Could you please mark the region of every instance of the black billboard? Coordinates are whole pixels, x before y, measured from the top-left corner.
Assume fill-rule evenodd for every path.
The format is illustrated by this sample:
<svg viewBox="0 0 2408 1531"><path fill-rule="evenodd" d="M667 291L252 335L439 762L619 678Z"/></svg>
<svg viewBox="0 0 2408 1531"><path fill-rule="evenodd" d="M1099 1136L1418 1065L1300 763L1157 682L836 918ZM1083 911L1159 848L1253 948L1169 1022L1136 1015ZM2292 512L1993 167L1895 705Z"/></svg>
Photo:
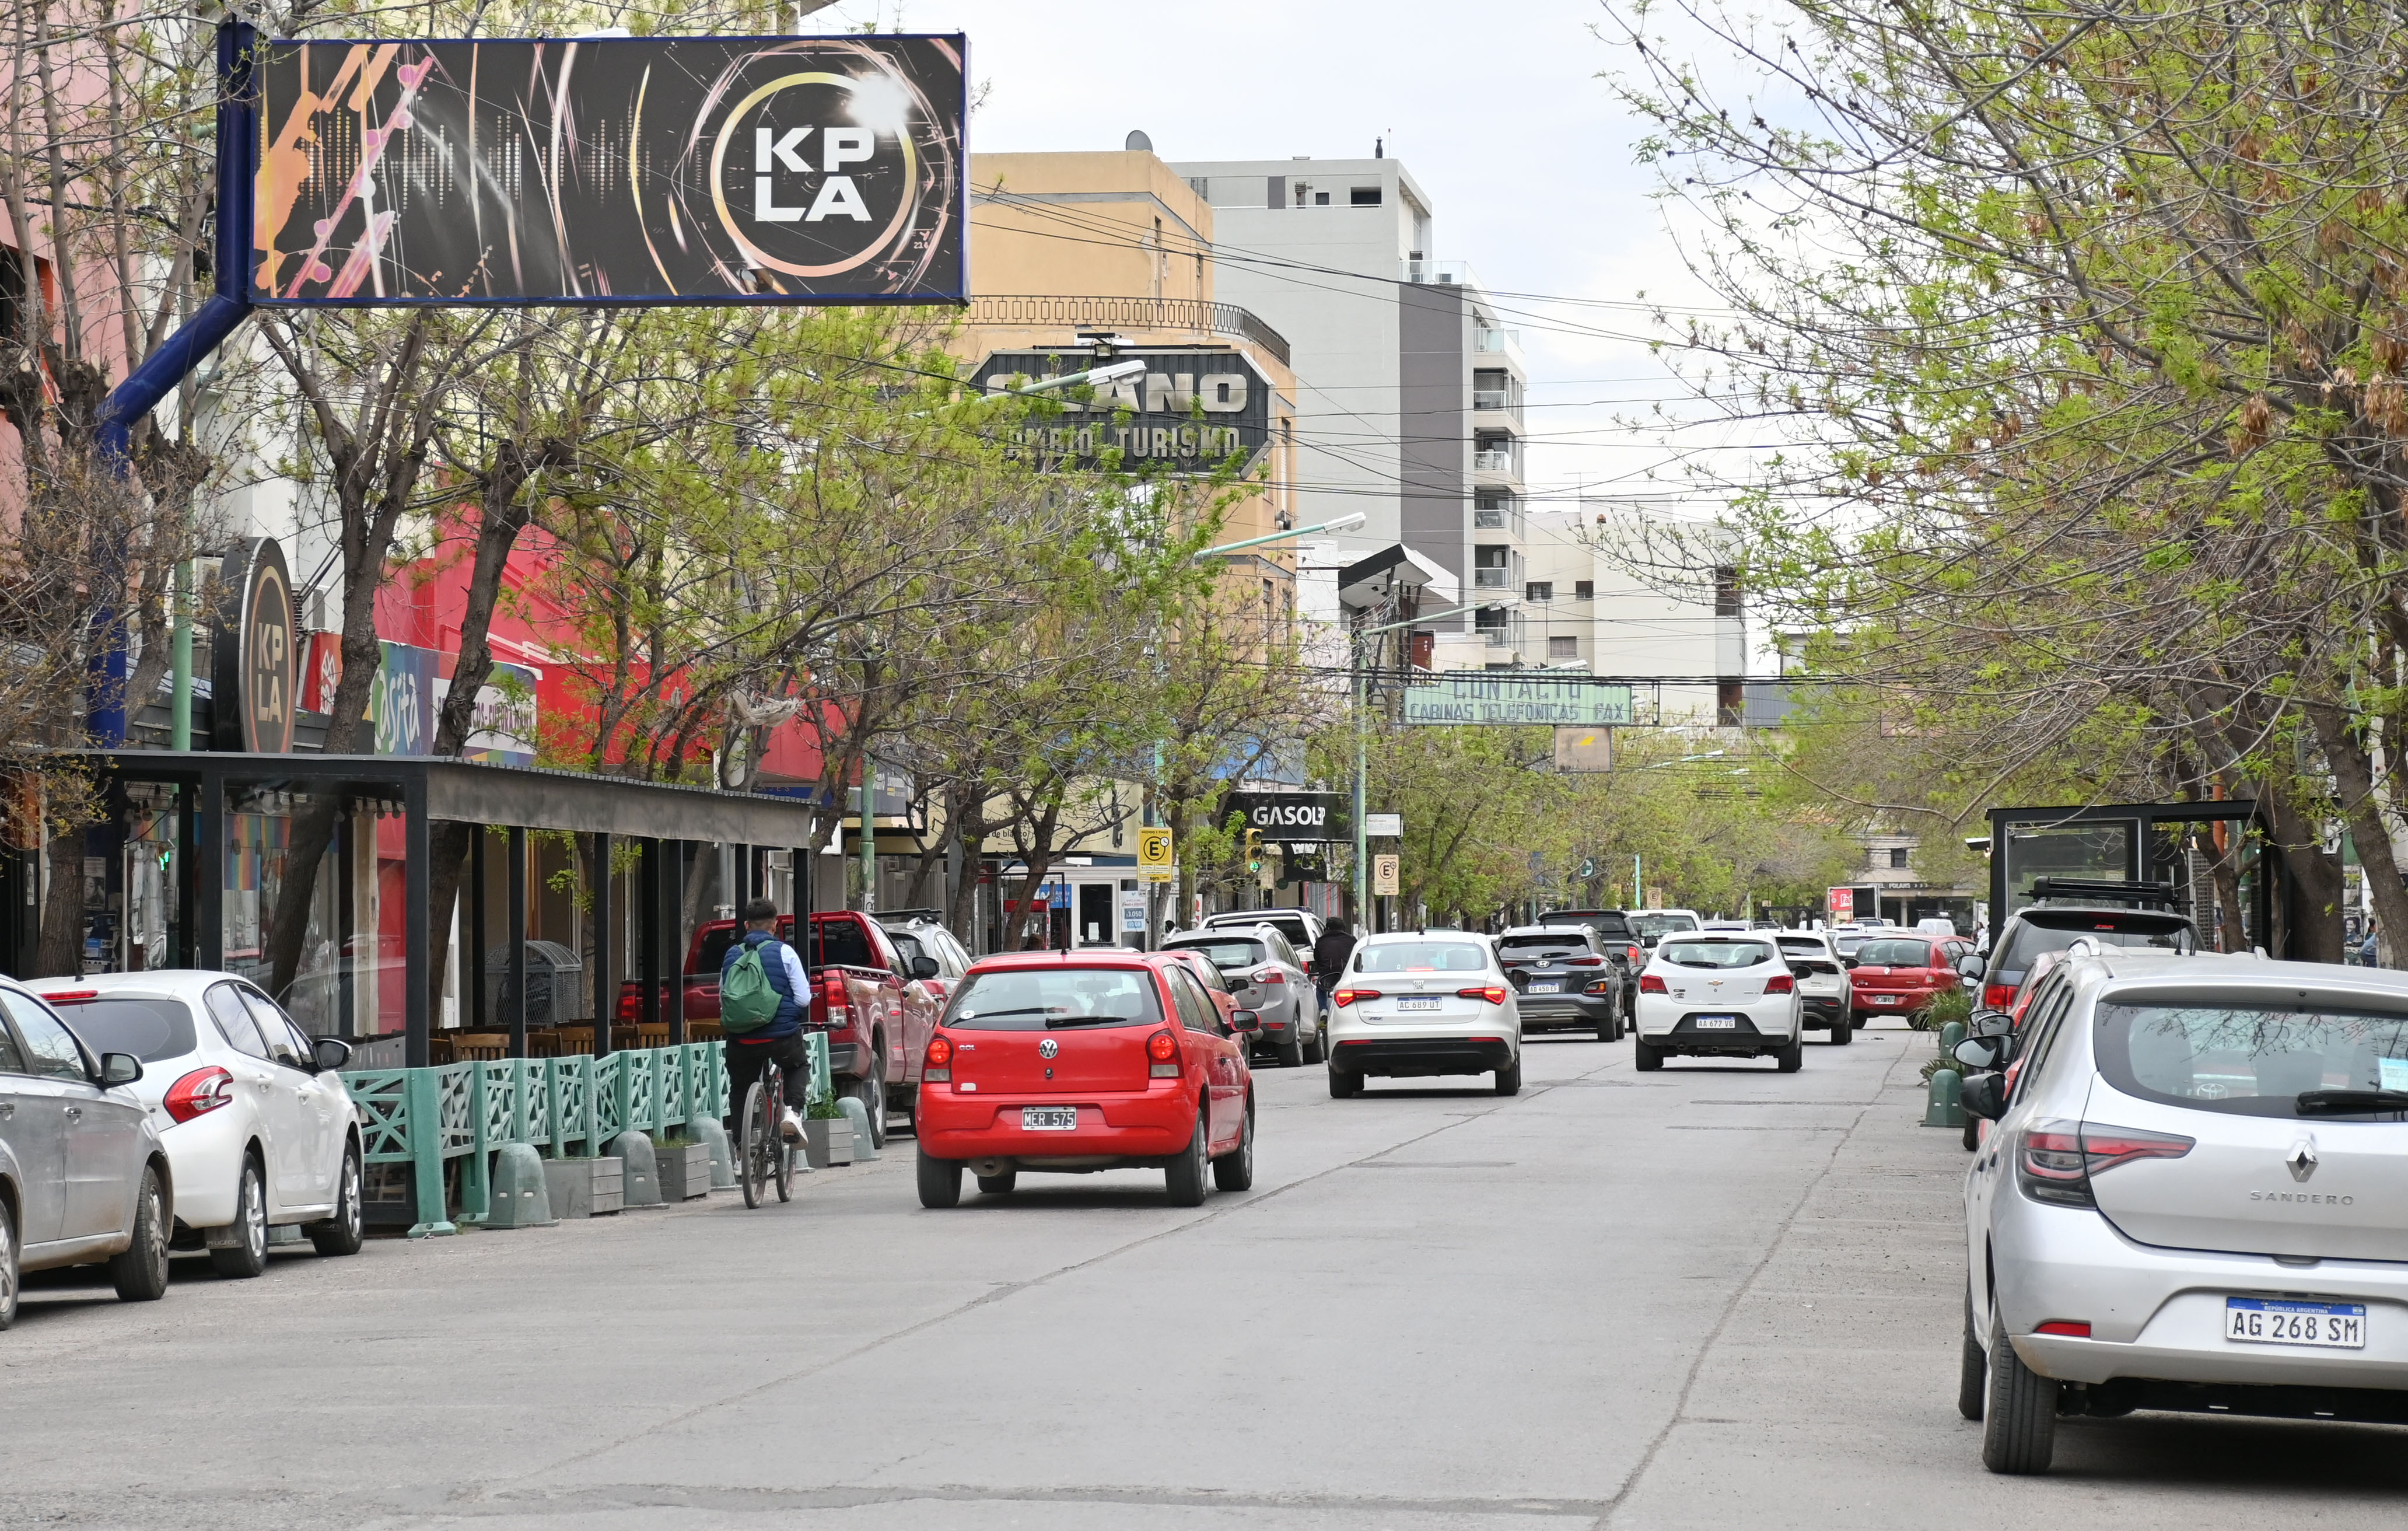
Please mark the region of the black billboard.
<svg viewBox="0 0 2408 1531"><path fill-rule="evenodd" d="M1048 463L1093 469L1108 448L1119 451L1125 471L1147 468L1177 474L1211 474L1237 456L1240 468L1251 465L1269 441L1271 384L1241 352L1225 347L1116 348L1111 363L1142 362L1147 371L1094 387L1092 398L1076 398L1069 390L1044 395L1061 403L1064 413L1022 428L1015 450ZM1083 349L995 352L973 372L974 384L993 394L1098 367L1096 357Z"/></svg>
<svg viewBox="0 0 2408 1531"><path fill-rule="evenodd" d="M1225 792L1217 818L1225 824L1232 813L1242 815L1245 826L1259 831L1265 841L1294 844L1351 843L1353 834L1350 794L1323 791L1254 791L1231 789Z"/></svg>
<svg viewBox="0 0 2408 1531"><path fill-rule="evenodd" d="M270 42L260 45L251 300L265 305L954 302L965 296L965 40L961 36L861 36L841 37L656 38Z"/></svg>

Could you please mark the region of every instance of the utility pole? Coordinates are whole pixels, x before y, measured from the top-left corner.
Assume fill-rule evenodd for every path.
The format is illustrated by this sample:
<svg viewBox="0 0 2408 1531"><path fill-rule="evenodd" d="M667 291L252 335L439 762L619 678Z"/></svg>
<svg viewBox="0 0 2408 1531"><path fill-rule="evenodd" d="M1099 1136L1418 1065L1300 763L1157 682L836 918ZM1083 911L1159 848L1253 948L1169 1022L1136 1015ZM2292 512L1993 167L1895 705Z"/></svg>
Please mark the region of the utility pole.
<svg viewBox="0 0 2408 1531"><path fill-rule="evenodd" d="M862 759L859 822L861 890L859 908L866 913L874 913L876 909L876 835L874 820L874 799L876 770L874 759L865 752Z"/></svg>
<svg viewBox="0 0 2408 1531"><path fill-rule="evenodd" d="M1367 932L1370 929L1367 823L1368 771L1368 750L1364 718L1366 689L1362 659L1363 641L1359 632L1353 637L1354 704L1355 759L1353 787L1354 868L1354 908L1357 925Z"/></svg>

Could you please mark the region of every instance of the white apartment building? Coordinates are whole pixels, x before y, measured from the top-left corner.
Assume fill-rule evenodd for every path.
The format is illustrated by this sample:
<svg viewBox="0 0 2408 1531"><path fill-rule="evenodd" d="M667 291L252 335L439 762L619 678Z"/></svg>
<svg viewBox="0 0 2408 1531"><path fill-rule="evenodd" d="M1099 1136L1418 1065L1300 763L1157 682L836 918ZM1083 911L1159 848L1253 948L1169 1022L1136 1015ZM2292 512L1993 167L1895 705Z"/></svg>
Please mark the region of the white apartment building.
<svg viewBox="0 0 2408 1531"><path fill-rule="evenodd" d="M1525 366L1517 347L1463 264L1437 262L1432 200L1397 159L1292 160L1195 161L1171 166L1213 207L1216 297L1255 312L1287 338L1298 383L1297 516L1309 526L1361 511L1368 525L1340 539L1339 556L1352 563L1400 544L1442 570L1468 597L1515 595L1526 578L1522 522ZM1503 634L1511 616L1502 606L1480 614L1479 625ZM1429 623L1437 634L1466 628L1459 615Z"/></svg>
<svg viewBox="0 0 2408 1531"><path fill-rule="evenodd" d="M1489 663L1568 669L1634 682L1634 705L1642 720L1688 727L1775 723L1786 709L1777 681L1748 681L1750 652L1738 570L1716 560L1710 528L1660 517L1624 505L1590 500L1578 511L1549 511L1529 516L1526 571L1512 645L1495 653Z"/></svg>

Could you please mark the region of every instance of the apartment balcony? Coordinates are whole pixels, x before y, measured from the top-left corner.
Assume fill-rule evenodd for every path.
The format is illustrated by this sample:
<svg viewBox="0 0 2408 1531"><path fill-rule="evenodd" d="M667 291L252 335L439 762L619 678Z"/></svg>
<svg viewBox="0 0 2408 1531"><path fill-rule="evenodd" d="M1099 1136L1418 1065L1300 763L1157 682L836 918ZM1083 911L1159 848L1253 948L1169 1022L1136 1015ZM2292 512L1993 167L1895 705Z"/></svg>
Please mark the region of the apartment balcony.
<svg viewBox="0 0 2408 1531"><path fill-rule="evenodd" d="M1476 568L1472 571L1474 589L1506 591L1513 588L1513 571L1509 567Z"/></svg>
<svg viewBox="0 0 2408 1531"><path fill-rule="evenodd" d="M1410 283L1473 287L1480 285L1468 262L1407 259L1400 264L1404 280Z"/></svg>
<svg viewBox="0 0 2408 1531"><path fill-rule="evenodd" d="M1476 449L1472 455L1472 471L1476 474L1505 478L1518 483L1521 477L1519 453L1513 446Z"/></svg>
<svg viewBox="0 0 2408 1531"><path fill-rule="evenodd" d="M1527 542L1526 519L1519 498L1510 497L1497 502L1476 503L1472 513L1472 527L1476 532L1496 532L1516 542Z"/></svg>
<svg viewBox="0 0 2408 1531"><path fill-rule="evenodd" d="M1473 347L1475 353L1507 355L1518 358L1521 353L1521 335L1519 329L1498 328L1477 326L1474 331Z"/></svg>

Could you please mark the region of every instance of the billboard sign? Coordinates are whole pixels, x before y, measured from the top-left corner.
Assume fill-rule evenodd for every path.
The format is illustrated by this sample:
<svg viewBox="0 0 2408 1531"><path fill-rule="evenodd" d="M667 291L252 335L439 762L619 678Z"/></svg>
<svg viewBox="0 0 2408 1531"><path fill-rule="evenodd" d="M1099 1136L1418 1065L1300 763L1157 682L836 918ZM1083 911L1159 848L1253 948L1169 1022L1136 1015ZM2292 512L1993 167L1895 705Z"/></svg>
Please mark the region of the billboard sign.
<svg viewBox="0 0 2408 1531"><path fill-rule="evenodd" d="M1115 348L1112 362L1142 361L1147 371L1097 387L1089 400L1052 393L1065 412L1022 428L1015 449L1048 465L1094 469L1106 449L1119 450L1125 471L1152 467L1175 475L1210 475L1237 456L1240 468L1251 465L1269 442L1272 384L1243 353L1226 347ZM1097 367L1096 355L1084 349L998 352L986 356L973 374L973 384L993 395Z"/></svg>
<svg viewBox="0 0 2408 1531"><path fill-rule="evenodd" d="M277 539L247 539L225 556L222 565L219 623L213 637L212 692L219 748L258 753L288 754L293 748L296 697L296 637L292 583Z"/></svg>
<svg viewBox="0 0 2408 1531"><path fill-rule="evenodd" d="M1851 921L1855 918L1855 888L1828 888L1827 891L1826 911L1828 918L1834 923Z"/></svg>
<svg viewBox="0 0 2408 1531"><path fill-rule="evenodd" d="M838 37L269 41L261 45L250 301L259 305L958 302L965 295L965 38L866 35Z"/></svg>
<svg viewBox="0 0 2408 1531"><path fill-rule="evenodd" d="M1633 722L1632 693L1629 686L1597 684L1584 677L1514 675L1507 672L1477 672L1442 674L1405 689L1404 723L1435 726L1469 725L1540 726L1591 729Z"/></svg>
<svg viewBox="0 0 2408 1531"><path fill-rule="evenodd" d="M1232 812L1243 815L1246 827L1260 831L1265 840L1301 844L1352 840L1350 795L1337 792L1230 790L1225 796L1219 816L1224 822Z"/></svg>

